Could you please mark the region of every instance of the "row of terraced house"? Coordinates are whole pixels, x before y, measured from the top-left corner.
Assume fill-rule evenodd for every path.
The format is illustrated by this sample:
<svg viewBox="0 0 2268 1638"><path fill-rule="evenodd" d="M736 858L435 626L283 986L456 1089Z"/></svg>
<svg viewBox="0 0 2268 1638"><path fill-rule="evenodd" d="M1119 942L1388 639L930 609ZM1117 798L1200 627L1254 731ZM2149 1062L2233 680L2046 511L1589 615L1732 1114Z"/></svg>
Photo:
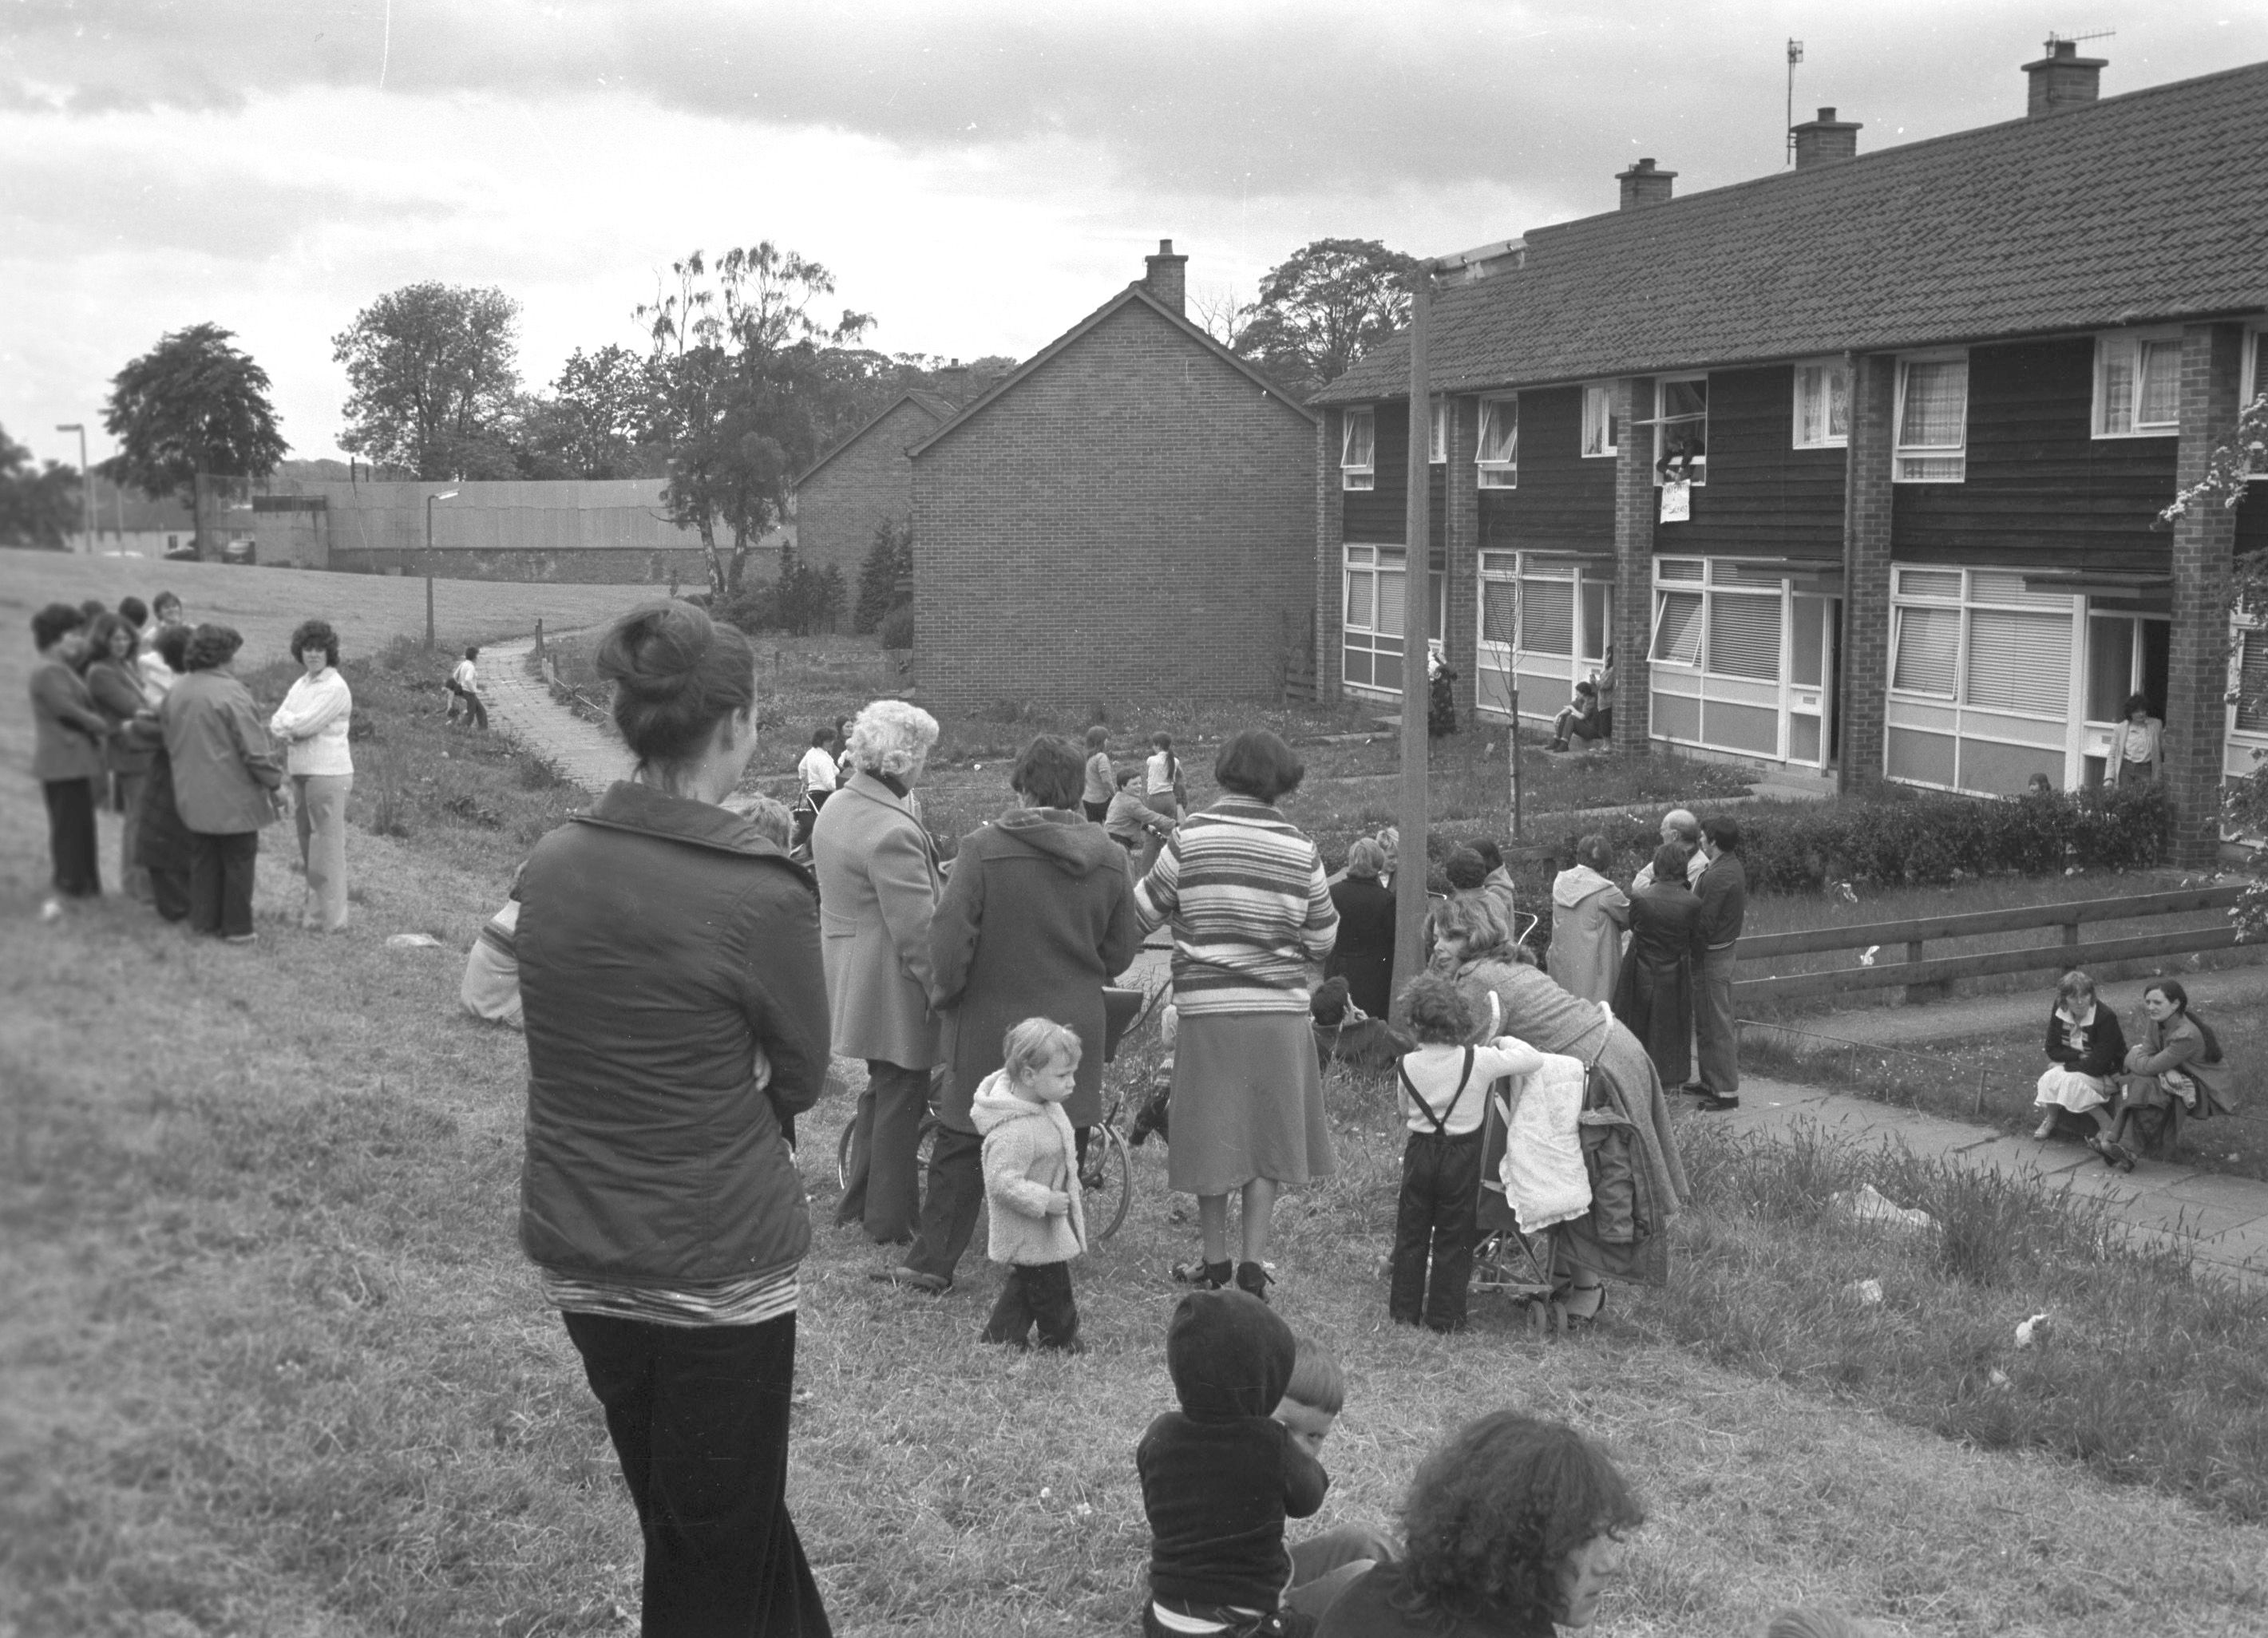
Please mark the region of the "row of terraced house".
<svg viewBox="0 0 2268 1638"><path fill-rule="evenodd" d="M1164 246L1138 282L967 407L900 406L883 448L914 521L922 687L951 699L1258 694L1297 677L1323 697L1398 697L1412 555L1426 563L1423 613L1473 713L1544 720L1615 650L1617 742L1768 763L1845 784L1874 777L1982 795L2095 782L2125 699L2140 692L2161 717L2186 857L2215 846L2220 784L2268 746L2268 632L2232 631L2226 594L2233 555L2268 546L2268 500L2160 518L2268 380L2268 62L2105 99L2100 60L2058 40L2030 64L2024 117L1861 154L1859 126L1826 109L1794 130L1795 165L1778 175L1675 198L1675 173L1643 158L1619 174L1620 208L1446 260L1429 332L1431 537L1416 554L1406 534L1410 363L1404 338L1378 347L1307 405L1292 403L1182 315L1182 260Z"/></svg>

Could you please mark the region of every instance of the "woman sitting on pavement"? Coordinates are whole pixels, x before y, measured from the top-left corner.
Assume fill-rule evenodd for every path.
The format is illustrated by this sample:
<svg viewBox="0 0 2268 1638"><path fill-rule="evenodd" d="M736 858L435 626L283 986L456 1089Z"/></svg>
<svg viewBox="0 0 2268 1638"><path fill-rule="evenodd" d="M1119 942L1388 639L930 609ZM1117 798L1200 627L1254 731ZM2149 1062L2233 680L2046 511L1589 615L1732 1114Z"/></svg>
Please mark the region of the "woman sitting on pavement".
<svg viewBox="0 0 2268 1638"><path fill-rule="evenodd" d="M2087 1116L2093 1123L2084 1141L2110 1165L2130 1170L2133 1160L2112 1136L2111 1080L2126 1061L2126 1047L2115 1010L2099 1003L2092 980L2082 971L2073 970L2062 976L2046 1029L2044 1050L2051 1063L2036 1083L2035 1105L2044 1112L2033 1136L2042 1142L2053 1136L2064 1113Z"/></svg>
<svg viewBox="0 0 2268 1638"><path fill-rule="evenodd" d="M2185 988L2176 980L2154 981L2145 991L2142 1003L2147 1017L2143 1040L2124 1054L2121 1095L2112 1135L2122 1144L2139 1140L2153 1156L2170 1151L2179 1142L2183 1121L2234 1113L2227 1098L2200 1070L2220 1062L2220 1046L2209 1028L2191 1015Z"/></svg>

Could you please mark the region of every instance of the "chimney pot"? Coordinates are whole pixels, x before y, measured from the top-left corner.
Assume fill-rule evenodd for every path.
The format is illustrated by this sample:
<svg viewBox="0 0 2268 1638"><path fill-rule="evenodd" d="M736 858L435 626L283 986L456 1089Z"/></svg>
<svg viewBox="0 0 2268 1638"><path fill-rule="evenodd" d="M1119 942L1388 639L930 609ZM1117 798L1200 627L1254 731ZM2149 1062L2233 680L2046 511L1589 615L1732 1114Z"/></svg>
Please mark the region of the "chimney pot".
<svg viewBox="0 0 2268 1638"><path fill-rule="evenodd" d="M1174 253L1171 239L1160 239L1159 252L1145 258L1146 270L1144 284L1152 297L1177 314L1185 314L1187 255Z"/></svg>
<svg viewBox="0 0 2268 1638"><path fill-rule="evenodd" d="M2051 38L2044 43L2043 58L2022 65L2029 82L2027 117L2036 117L2093 103L2098 99L2100 74L2108 59L2078 56L2076 41Z"/></svg>
<svg viewBox="0 0 2268 1638"><path fill-rule="evenodd" d="M1675 172L1658 169L1654 158L1640 158L1630 169L1617 174L1616 179L1620 186L1619 209L1627 209L1636 207L1667 202L1671 199Z"/></svg>
<svg viewBox="0 0 2268 1638"><path fill-rule="evenodd" d="M1859 122L1837 121L1834 107L1819 107L1816 119L1792 128L1797 170L1855 159L1858 150L1857 133L1863 128Z"/></svg>

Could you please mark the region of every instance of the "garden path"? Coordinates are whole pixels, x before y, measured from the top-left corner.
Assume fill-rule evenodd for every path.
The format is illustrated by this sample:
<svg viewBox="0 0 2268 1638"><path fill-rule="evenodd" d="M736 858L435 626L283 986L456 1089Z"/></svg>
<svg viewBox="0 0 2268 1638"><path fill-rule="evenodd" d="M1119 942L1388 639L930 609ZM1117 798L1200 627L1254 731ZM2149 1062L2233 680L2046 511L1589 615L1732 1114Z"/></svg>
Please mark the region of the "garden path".
<svg viewBox="0 0 2268 1638"><path fill-rule="evenodd" d="M526 663L534 645L533 637L491 644L483 650L482 694L494 725L506 732L525 749L549 763L561 775L595 797L631 772L631 760L622 742L554 701L541 679L530 675Z"/></svg>
<svg viewBox="0 0 2268 1638"><path fill-rule="evenodd" d="M1896 1046L1918 1042L1935 1043L2007 1032L2036 1039L2041 1033L2050 997L2044 989L1920 1004L1852 1008L1794 1018L1792 1025L1829 1039L1867 1045ZM2177 974L2194 1004L2202 1010L2255 1006L2268 999L2268 965ZM2100 995L2124 1017L2139 1016L2141 995L2155 980L2145 978L2102 983Z"/></svg>

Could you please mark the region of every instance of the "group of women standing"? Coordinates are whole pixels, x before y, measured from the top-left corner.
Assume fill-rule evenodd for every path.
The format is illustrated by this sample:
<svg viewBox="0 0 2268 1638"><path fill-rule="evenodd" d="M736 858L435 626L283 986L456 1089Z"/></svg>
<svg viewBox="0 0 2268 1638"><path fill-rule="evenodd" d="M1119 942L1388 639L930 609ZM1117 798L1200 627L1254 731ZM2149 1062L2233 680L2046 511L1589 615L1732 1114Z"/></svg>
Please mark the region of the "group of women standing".
<svg viewBox="0 0 2268 1638"><path fill-rule="evenodd" d="M347 924L343 810L353 772L347 738L352 697L337 669L338 637L325 621L308 621L292 635L291 652L304 672L264 724L250 693L232 672L242 637L226 625L180 623L178 602L161 594L154 630L141 630L149 609L130 598L115 613L54 603L32 618L40 661L30 679L35 731L34 775L42 782L49 819L53 892L42 914L56 919L65 900L97 897L101 890L94 814L107 801L123 816L120 872L124 892L194 931L241 944L254 941L252 904L260 830L292 811L308 885L302 924L335 932ZM289 778L296 802L280 795Z"/></svg>

